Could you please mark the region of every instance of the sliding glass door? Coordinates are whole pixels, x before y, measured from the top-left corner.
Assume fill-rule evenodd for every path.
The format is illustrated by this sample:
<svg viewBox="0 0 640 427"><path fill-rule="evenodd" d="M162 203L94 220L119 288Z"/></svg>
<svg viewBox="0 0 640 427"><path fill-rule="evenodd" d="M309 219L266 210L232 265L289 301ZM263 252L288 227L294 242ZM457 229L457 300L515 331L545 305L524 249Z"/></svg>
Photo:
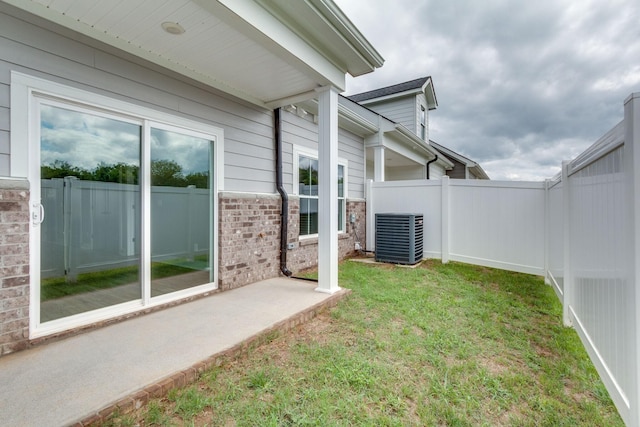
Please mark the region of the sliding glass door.
<svg viewBox="0 0 640 427"><path fill-rule="evenodd" d="M33 266L39 270L33 276L38 302L38 324L76 319L105 318L215 288L215 234L216 202L214 166L215 135L164 122L160 122L77 103L42 97L37 99L38 128L37 163L39 187L33 194L40 203L39 221L34 221L34 231L39 234L39 261Z"/></svg>

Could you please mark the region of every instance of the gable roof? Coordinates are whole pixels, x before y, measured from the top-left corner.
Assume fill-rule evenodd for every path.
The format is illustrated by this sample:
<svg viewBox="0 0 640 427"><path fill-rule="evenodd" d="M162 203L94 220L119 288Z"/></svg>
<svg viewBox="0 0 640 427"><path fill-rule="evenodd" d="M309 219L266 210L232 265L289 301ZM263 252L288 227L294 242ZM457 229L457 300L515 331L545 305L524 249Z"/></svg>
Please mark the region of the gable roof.
<svg viewBox="0 0 640 427"><path fill-rule="evenodd" d="M477 178L481 179L490 179L489 177L480 165L476 162L452 150L437 143L430 139L429 144L435 148L447 157L452 158L463 164L472 171Z"/></svg>
<svg viewBox="0 0 640 427"><path fill-rule="evenodd" d="M421 78L385 87L361 93L348 96L346 97L356 102L366 101L371 99L384 97L410 91L415 92L421 92L424 85L431 77L427 76Z"/></svg>

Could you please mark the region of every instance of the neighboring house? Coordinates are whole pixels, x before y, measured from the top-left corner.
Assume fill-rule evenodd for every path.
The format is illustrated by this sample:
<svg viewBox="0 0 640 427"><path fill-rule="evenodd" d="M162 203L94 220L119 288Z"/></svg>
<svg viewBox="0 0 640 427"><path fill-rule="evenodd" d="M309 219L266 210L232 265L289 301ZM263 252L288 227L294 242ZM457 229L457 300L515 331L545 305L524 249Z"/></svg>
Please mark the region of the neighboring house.
<svg viewBox="0 0 640 427"><path fill-rule="evenodd" d="M457 179L484 179L488 181L489 177L480 165L472 160L448 148L434 142L435 141L430 140L430 145L435 148L454 164L453 169L447 170L447 174L450 178Z"/></svg>
<svg viewBox="0 0 640 427"><path fill-rule="evenodd" d="M339 124L341 129L349 130L363 139L366 159L366 169L364 177L376 181L385 181L420 179L437 179L445 174L445 170L452 168L453 164L405 125L394 121L377 112L354 101L349 97L339 96ZM317 110L317 101L310 100L296 104L295 109L303 114L315 114Z"/></svg>
<svg viewBox="0 0 640 427"><path fill-rule="evenodd" d="M452 178L488 179L487 175L478 164L463 156L429 140L429 112L436 109L438 104L432 79L429 75L421 78L349 96L348 98L372 110L391 121L402 125L413 133L425 144L429 146L429 150L438 155L437 159L426 167L424 172L417 166L404 162L396 168L397 163L390 158L386 170L385 180L400 180L421 178L436 179L445 174ZM373 178L373 173L369 173L367 178Z"/></svg>
<svg viewBox="0 0 640 427"><path fill-rule="evenodd" d="M226 289L318 264L318 291L332 293L338 290L337 259L353 251L357 239L365 239L365 138L380 129L376 118L352 113L338 94L344 90L346 73L356 76L379 68L384 60L331 0L216 1L176 0L165 2L84 0L72 2L0 0L0 356L44 340ZM313 99L314 115L292 108L278 109ZM404 129L393 128L388 135L403 141ZM288 225L288 233L281 239L282 226ZM281 247L288 260L281 265ZM291 196L285 207L283 192Z"/></svg>

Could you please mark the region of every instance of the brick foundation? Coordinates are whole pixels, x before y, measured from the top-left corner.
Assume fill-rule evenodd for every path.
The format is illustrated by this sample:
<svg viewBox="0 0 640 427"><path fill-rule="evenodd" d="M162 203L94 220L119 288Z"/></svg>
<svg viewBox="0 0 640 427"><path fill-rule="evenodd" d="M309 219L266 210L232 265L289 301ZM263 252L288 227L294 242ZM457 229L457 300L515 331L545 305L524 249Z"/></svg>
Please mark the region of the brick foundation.
<svg viewBox="0 0 640 427"><path fill-rule="evenodd" d="M0 180L0 355L4 355L27 347L29 335L29 194L28 181L8 180Z"/></svg>
<svg viewBox="0 0 640 427"><path fill-rule="evenodd" d="M219 270L218 281L220 290L226 290L235 288L258 281L279 276L280 218L280 196L224 193L219 196Z"/></svg>
<svg viewBox="0 0 640 427"><path fill-rule="evenodd" d="M317 267L318 253L318 238L299 239L299 198L292 198L290 202L288 242L295 244L295 249L288 251L287 258L287 264L289 269L295 273L304 270ZM338 244L339 248L339 260L354 255L356 241L360 242L362 248L365 248L366 228L366 206L365 201L353 201L347 201L346 211L347 222L346 227L346 232L339 234ZM356 215L356 220L355 224L349 223L349 217L352 213Z"/></svg>
<svg viewBox="0 0 640 427"><path fill-rule="evenodd" d="M219 245L220 249L219 286L221 290L233 289L247 284L281 275L280 268L280 223L281 201L279 196L226 193L219 197L220 209ZM295 246L287 252L287 266L294 274L317 266L318 254L317 238L299 240L299 199L295 196L289 198L288 232L287 241ZM366 213L364 201L347 201L347 219L352 212L356 215L356 223L352 224L347 221L347 231L339 235L339 258L343 259L355 253L356 231L362 247L365 247L365 217Z"/></svg>

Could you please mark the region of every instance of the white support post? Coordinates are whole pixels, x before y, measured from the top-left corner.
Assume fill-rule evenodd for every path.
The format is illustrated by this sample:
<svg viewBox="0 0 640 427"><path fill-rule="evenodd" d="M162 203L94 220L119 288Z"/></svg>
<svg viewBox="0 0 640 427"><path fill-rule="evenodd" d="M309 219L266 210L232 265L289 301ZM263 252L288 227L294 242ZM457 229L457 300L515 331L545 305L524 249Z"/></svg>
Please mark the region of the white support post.
<svg viewBox="0 0 640 427"><path fill-rule="evenodd" d="M385 182L385 146L375 146L374 149L374 182Z"/></svg>
<svg viewBox="0 0 640 427"><path fill-rule="evenodd" d="M316 291L332 294L340 290L338 283L338 133L338 91L332 87L326 87L318 90L318 151L319 155L318 176L318 283Z"/></svg>
<svg viewBox="0 0 640 427"><path fill-rule="evenodd" d="M449 177L445 175L441 177L441 226L442 224L441 233L441 253L442 263L449 263L449 239L450 235L449 230Z"/></svg>
<svg viewBox="0 0 640 427"><path fill-rule="evenodd" d="M373 187L373 180L367 180L365 184L366 216L366 251L373 251L375 248L375 238L374 234L375 220L374 204Z"/></svg>
<svg viewBox="0 0 640 427"><path fill-rule="evenodd" d="M563 222L563 302L563 322L565 326L572 326L572 321L570 317L570 307L573 303L574 283L573 273L571 265L571 249L570 245L571 239L571 197L569 177L568 173L569 165L569 161L563 161L561 174L562 184Z"/></svg>
<svg viewBox="0 0 640 427"><path fill-rule="evenodd" d="M632 329L632 341L630 354L625 356L634 360L633 389L629 391L629 400L630 422L625 419L628 425L640 426L640 291L638 287L640 283L640 266L637 261L640 254L640 121L640 93L633 93L625 100L624 107L625 139L624 151L625 191L625 199L627 200L626 227L629 236L626 251L627 257L625 261L627 272L628 285L632 289L633 295L627 303L632 305L626 309L635 317L626 326Z"/></svg>

